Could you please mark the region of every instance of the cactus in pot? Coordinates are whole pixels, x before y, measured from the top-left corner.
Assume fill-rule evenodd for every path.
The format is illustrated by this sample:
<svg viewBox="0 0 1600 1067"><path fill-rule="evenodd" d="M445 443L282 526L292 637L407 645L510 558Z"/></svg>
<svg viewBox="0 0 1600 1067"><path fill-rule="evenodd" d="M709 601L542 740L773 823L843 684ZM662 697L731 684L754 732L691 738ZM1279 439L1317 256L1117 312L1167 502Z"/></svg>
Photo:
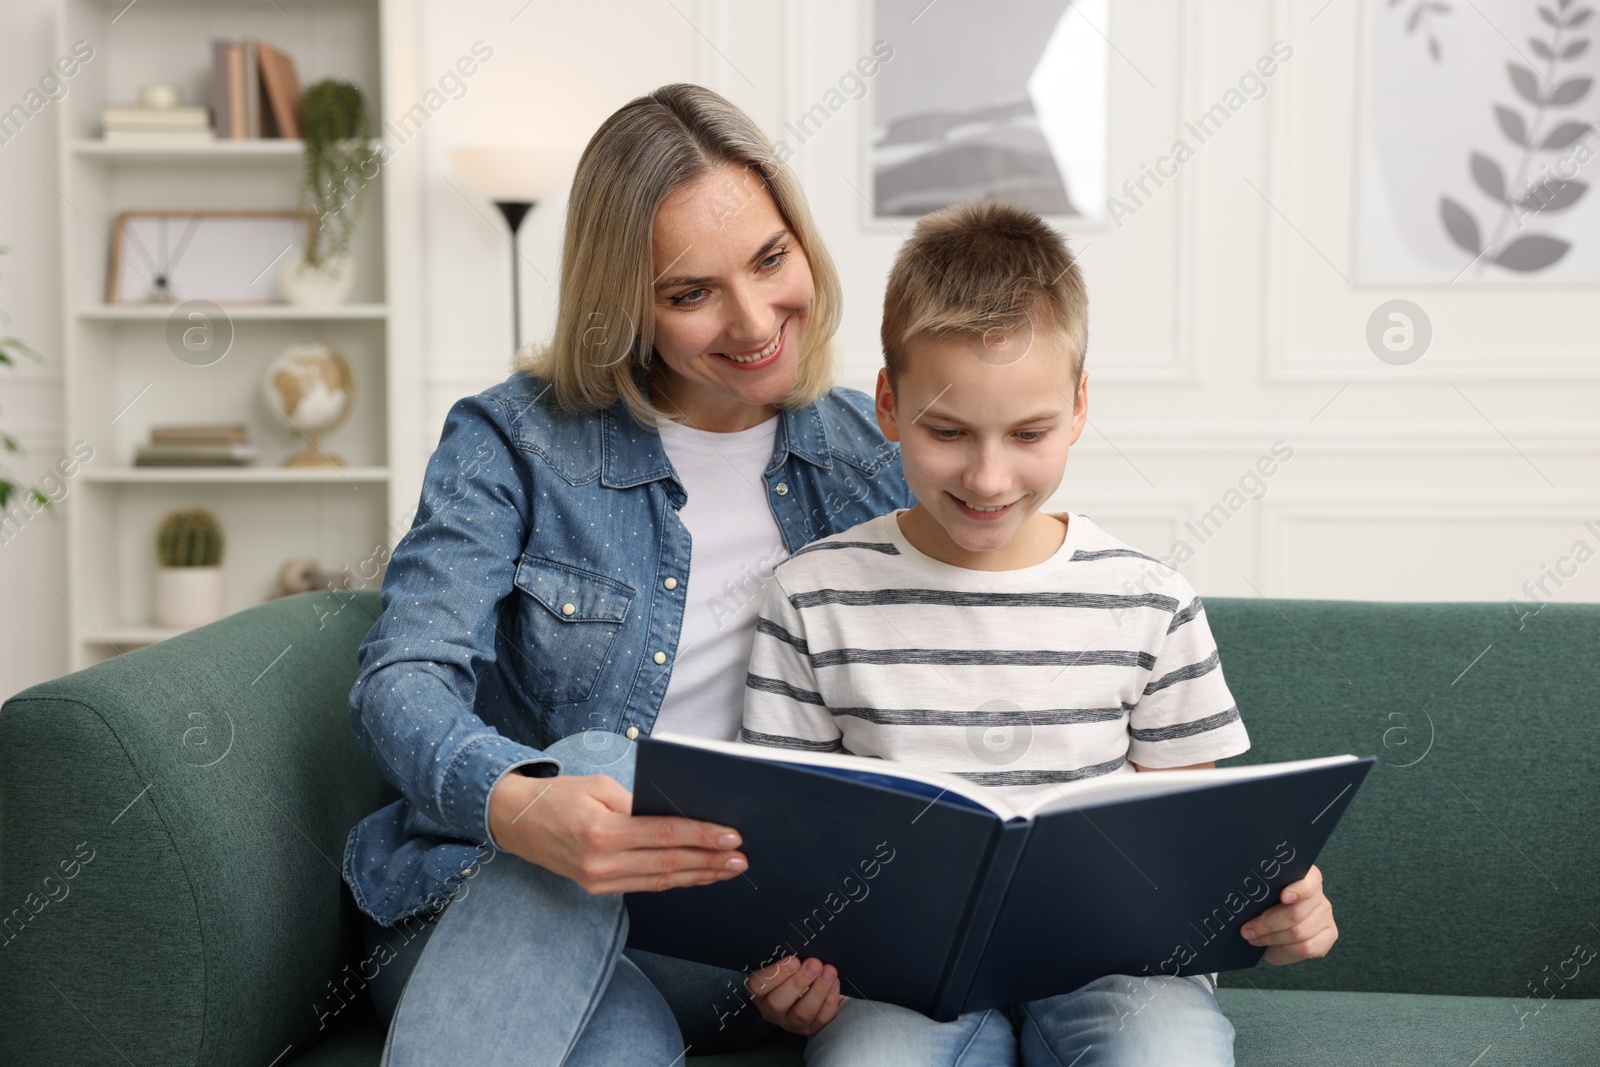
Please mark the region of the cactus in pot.
<svg viewBox="0 0 1600 1067"><path fill-rule="evenodd" d="M224 536L220 522L212 512L202 507L171 512L164 519L158 531L157 542L158 555L163 567L215 567L220 566L224 544Z"/></svg>
<svg viewBox="0 0 1600 1067"><path fill-rule="evenodd" d="M203 507L175 510L164 517L157 531L156 546L160 566L157 573L156 615L158 624L184 629L214 621L225 614L221 563L225 541L221 523L213 512Z"/></svg>

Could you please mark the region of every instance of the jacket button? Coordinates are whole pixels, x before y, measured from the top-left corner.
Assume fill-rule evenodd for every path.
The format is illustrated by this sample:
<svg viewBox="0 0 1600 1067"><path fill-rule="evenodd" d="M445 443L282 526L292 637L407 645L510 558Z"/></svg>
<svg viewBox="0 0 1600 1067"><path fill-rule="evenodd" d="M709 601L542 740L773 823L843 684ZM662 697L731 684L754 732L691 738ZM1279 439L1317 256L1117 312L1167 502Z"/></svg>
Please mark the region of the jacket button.
<svg viewBox="0 0 1600 1067"><path fill-rule="evenodd" d="M625 732L625 737L630 740L638 739L639 731L637 727L629 726Z"/></svg>
<svg viewBox="0 0 1600 1067"><path fill-rule="evenodd" d="M673 590L677 587L678 583L677 579L674 577L669 577L664 580L663 586L668 590Z"/></svg>
<svg viewBox="0 0 1600 1067"><path fill-rule="evenodd" d="M576 609L574 604L569 602L562 605L561 610L563 615L570 616L574 614Z"/></svg>
<svg viewBox="0 0 1600 1067"><path fill-rule="evenodd" d="M665 664L667 657L665 653L661 651L657 651L652 658L656 664Z"/></svg>
<svg viewBox="0 0 1600 1067"><path fill-rule="evenodd" d="M780 482L775 487L775 492L779 495L787 495L788 491L788 485L784 482Z"/></svg>

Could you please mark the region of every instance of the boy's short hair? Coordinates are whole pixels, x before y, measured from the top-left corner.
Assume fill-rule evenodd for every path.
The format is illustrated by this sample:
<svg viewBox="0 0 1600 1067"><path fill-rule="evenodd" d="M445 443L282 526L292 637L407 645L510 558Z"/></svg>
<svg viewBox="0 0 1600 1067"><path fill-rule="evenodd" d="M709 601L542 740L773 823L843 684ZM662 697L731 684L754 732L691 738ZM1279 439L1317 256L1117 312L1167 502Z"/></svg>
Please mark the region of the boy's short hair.
<svg viewBox="0 0 1600 1067"><path fill-rule="evenodd" d="M1064 237L1030 210L994 200L975 200L955 204L923 216L895 259L888 282L880 335L891 387L906 365L908 344L919 337L1009 338L1016 330L1031 326L1035 342L1044 334L1064 344L1072 360L1075 396L1087 349L1087 291L1082 275Z"/></svg>

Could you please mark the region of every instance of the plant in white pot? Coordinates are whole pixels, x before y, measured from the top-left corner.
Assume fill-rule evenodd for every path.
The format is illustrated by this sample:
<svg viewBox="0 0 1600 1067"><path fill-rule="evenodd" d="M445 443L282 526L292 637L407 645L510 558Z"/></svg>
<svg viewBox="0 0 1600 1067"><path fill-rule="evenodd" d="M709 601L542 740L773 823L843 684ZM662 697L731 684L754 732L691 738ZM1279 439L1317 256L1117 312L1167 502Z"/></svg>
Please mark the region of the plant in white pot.
<svg viewBox="0 0 1600 1067"><path fill-rule="evenodd" d="M379 159L369 137L369 120L365 100L358 86L329 78L307 88L302 101L302 128L305 145L305 165L300 188L300 206L314 217L304 258L286 260L279 274L280 286L289 302L303 306L336 306L348 300L356 280L355 262L350 250L351 239L365 203L368 183L376 176Z"/></svg>
<svg viewBox="0 0 1600 1067"><path fill-rule="evenodd" d="M159 563L156 590L156 618L159 625L188 629L217 620L225 614L225 592L221 564L224 545L223 529L216 515L205 507L171 511L161 522L156 538Z"/></svg>

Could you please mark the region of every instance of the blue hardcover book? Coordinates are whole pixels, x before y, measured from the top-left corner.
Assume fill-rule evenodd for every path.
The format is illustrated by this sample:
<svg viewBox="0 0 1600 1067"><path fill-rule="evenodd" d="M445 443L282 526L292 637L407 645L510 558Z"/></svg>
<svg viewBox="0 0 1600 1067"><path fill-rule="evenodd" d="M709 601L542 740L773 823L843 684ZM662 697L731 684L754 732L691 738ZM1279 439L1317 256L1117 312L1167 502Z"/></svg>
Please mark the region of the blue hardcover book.
<svg viewBox="0 0 1600 1067"><path fill-rule="evenodd" d="M1345 756L1209 770L1121 773L1069 783L1020 807L958 777L868 758L802 752L660 734L639 741L632 811L639 815L678 815L735 827L751 864L746 874L711 885L626 895L630 947L736 970L760 970L785 955L814 956L837 967L844 994L895 1003L947 1022L961 1013L1059 995L1107 974L1200 974L1253 967L1266 951L1239 937L1239 927L1275 903L1282 888L1306 874L1376 758ZM736 1011L745 995L733 988L728 1003Z"/></svg>

